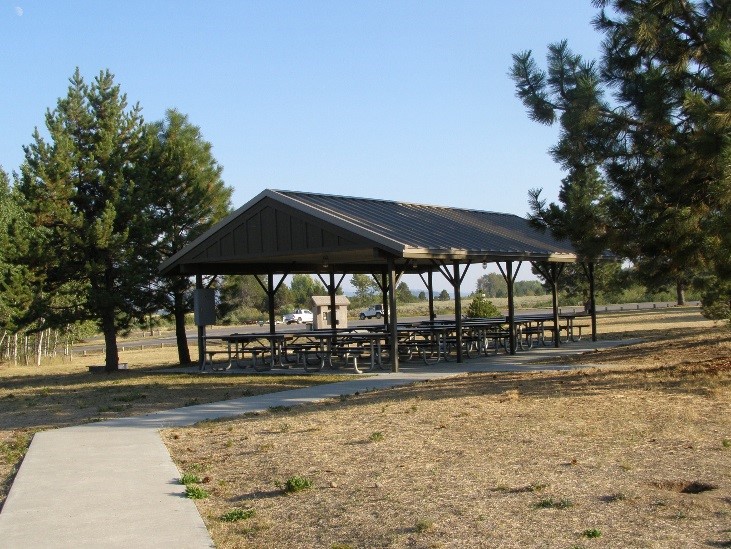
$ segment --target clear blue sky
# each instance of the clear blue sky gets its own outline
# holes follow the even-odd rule
[[[526,214],[528,189],[542,187],[548,200],[556,200],[562,173],[546,153],[557,137],[557,130],[530,122],[508,76],[512,54],[529,48],[543,61],[547,44],[566,38],[575,52],[594,59],[601,39],[589,24],[596,12],[589,0],[417,1],[204,1],[0,0],[0,165],[8,172],[18,171],[35,126],[44,131],[44,113],[66,94],[69,79],[77,65],[88,82],[103,69],[110,69],[131,103],[139,102],[146,121],[160,120],[168,107],[183,111],[212,145],[227,184],[234,188],[233,203],[236,208],[266,188],[330,193]],[[471,267],[464,290],[471,291],[483,268]],[[519,278],[529,278],[530,266],[523,266]],[[419,280],[409,286],[420,291]]]

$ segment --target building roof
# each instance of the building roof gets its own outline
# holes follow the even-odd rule
[[[331,302],[329,295],[321,296],[314,295],[310,297],[312,302],[315,306],[330,306]],[[346,296],[342,295],[335,295],[335,306],[346,306],[350,304],[350,300]]]
[[[160,266],[161,274],[214,274],[307,273],[324,272],[331,268],[340,273],[380,273],[390,258],[406,272],[422,272],[441,263],[511,261],[515,260],[572,262],[577,260],[572,244],[554,238],[550,232],[535,229],[528,220],[512,214],[372,199],[289,191],[265,190]]]

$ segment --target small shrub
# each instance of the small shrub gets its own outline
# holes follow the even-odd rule
[[[423,533],[429,530],[433,527],[433,520],[427,518],[423,519],[418,519],[415,526],[415,531],[418,533]]]
[[[187,486],[193,484],[197,484],[201,483],[200,478],[194,473],[184,473],[180,479],[180,483]]]
[[[556,501],[551,498],[545,498],[534,504],[534,508],[539,509],[566,509],[572,507],[572,502],[566,498]]]
[[[588,539],[598,538],[602,535],[600,530],[596,529],[587,529],[581,534],[585,537],[590,538]]]
[[[255,509],[252,508],[248,509],[233,509],[228,512],[221,515],[220,520],[226,522],[234,522],[251,518],[251,517],[255,516]]]
[[[731,439],[723,439],[722,442],[722,447],[725,448],[731,448]]]
[[[8,441],[0,443],[0,456],[5,464],[13,464],[19,461],[25,454],[31,442],[32,434],[21,431],[14,433]]]
[[[286,480],[284,484],[283,489],[285,493],[293,493],[297,492],[311,488],[313,484],[311,480],[305,477],[299,476],[293,476]]]
[[[116,406],[104,406],[98,408],[98,413],[102,414],[103,413],[117,413],[122,412],[128,408],[129,408],[129,405],[118,405]]]
[[[487,300],[483,294],[479,294],[473,299],[468,308],[467,316],[474,318],[485,318],[498,317],[503,316],[501,312],[491,301]]]
[[[384,440],[384,436],[382,432],[374,432],[369,437],[372,442],[378,442]]]
[[[279,405],[275,406],[273,406],[269,408],[269,412],[272,413],[281,413],[286,412],[291,410],[291,407],[287,406]]]
[[[204,489],[196,485],[186,485],[186,496],[190,499],[204,499],[208,497],[209,493]]]
[[[113,401],[122,402],[131,402],[147,398],[147,394],[136,391],[131,393],[117,396],[112,398]]]

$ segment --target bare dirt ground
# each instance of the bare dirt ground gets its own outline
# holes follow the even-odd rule
[[[695,310],[679,310],[601,317],[600,329],[606,338],[648,337],[646,342],[571,358],[578,363],[610,365],[566,372],[474,374],[328,402],[165,431],[163,436],[181,472],[195,474],[209,496],[196,502],[218,547],[338,548],[543,547],[554,548],[628,547],[731,547],[731,331],[701,318]],[[288,495],[288,485],[312,485]]]

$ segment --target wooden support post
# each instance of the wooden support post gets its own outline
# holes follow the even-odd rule
[[[199,368],[203,371],[205,364],[206,340],[205,341],[206,333],[206,327],[198,325],[197,329],[198,343],[198,348]],[[196,289],[203,289],[203,279],[201,274],[196,274]]]
[[[390,321],[388,297],[388,274],[385,269],[381,274],[382,305],[384,313],[384,324],[388,326]]]
[[[507,284],[508,296],[508,327],[510,343],[510,354],[513,355],[516,353],[516,341],[515,318],[514,289],[514,283],[523,261],[519,261],[514,273],[513,270],[513,263],[510,261],[506,261],[506,268],[504,271],[499,262],[496,263]]]
[[[552,298],[553,320],[555,328],[554,333],[554,347],[558,348],[560,345],[560,323],[558,305],[558,288],[557,281],[558,277],[557,270],[557,263],[550,263],[549,266],[551,288],[552,290]]]
[[[428,285],[429,312],[429,320],[434,321],[436,316],[434,309],[434,303],[433,280],[433,272],[431,268],[430,268],[427,275],[428,282],[427,287]]]
[[[506,264],[506,277],[508,296],[508,312],[509,334],[509,351],[511,355],[516,355],[516,339],[515,318],[514,295],[514,289],[513,262],[509,260]]]
[[[392,368],[392,372],[399,372],[398,344],[397,315],[395,293],[396,281],[395,266],[393,258],[389,256],[387,267],[388,271],[389,301],[389,316],[390,322],[389,326],[390,336],[390,349]]]
[[[337,330],[337,324],[336,291],[334,266],[330,267],[328,289],[330,301],[330,326],[333,333],[333,342],[334,344]]]
[[[267,292],[268,302],[268,306],[269,326],[270,334],[274,334],[276,329],[275,320],[275,305],[274,301],[276,290],[274,286],[274,276],[273,272],[268,272],[268,285]]]
[[[456,343],[457,347],[457,363],[463,363],[462,338],[462,315],[461,292],[461,283],[462,279],[460,275],[459,263],[455,260],[453,263],[453,269],[455,304]]]

